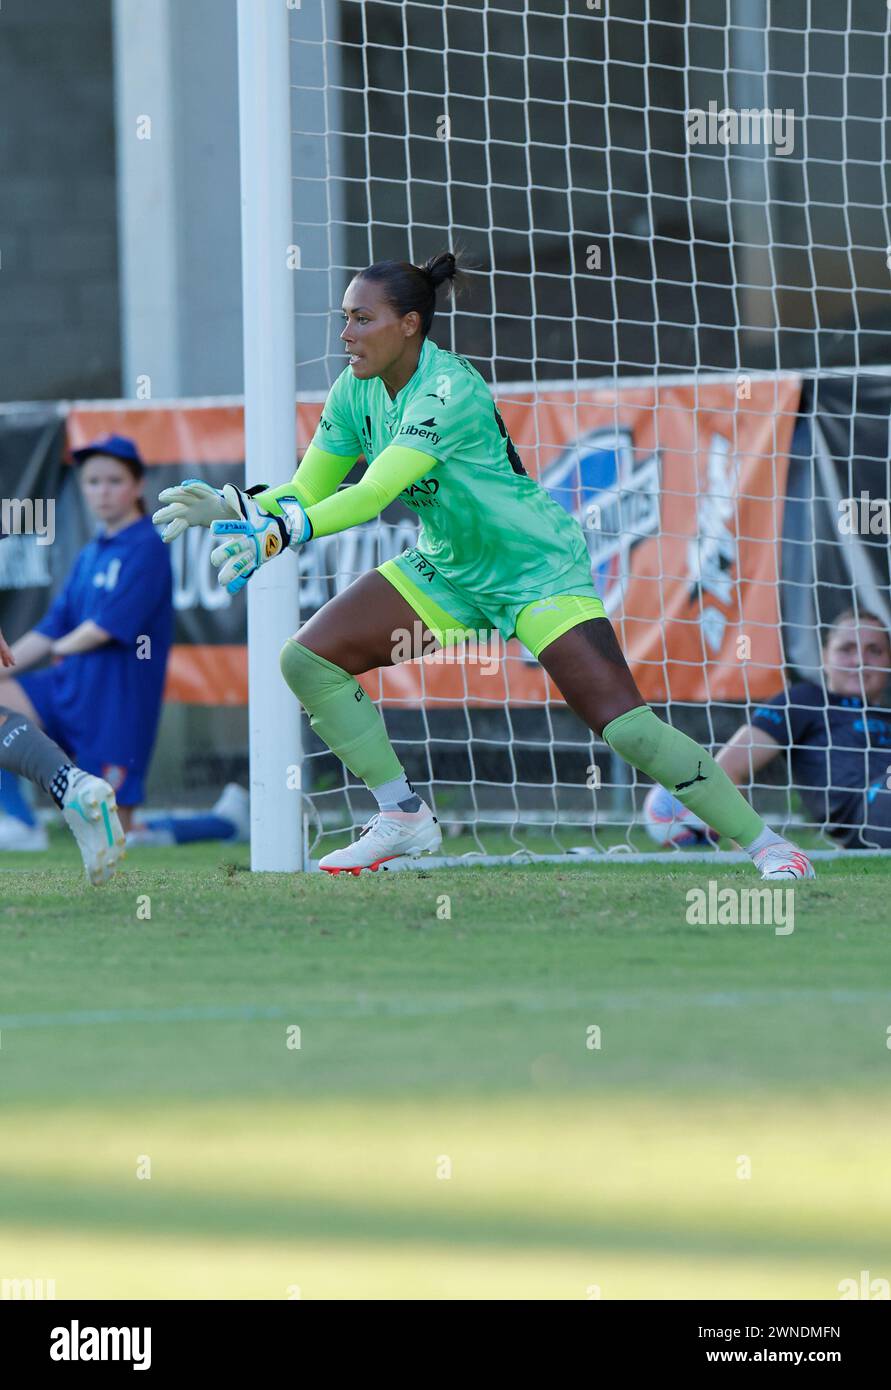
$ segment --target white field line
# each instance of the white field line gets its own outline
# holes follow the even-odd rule
[[[694,1008],[774,1007],[807,1002],[835,1005],[859,1005],[871,1003],[891,1004],[891,989],[801,989],[789,988],[697,992],[667,995],[664,990],[644,990],[631,994],[593,990],[588,994],[558,994],[529,998],[509,994],[469,998],[457,995],[432,995],[425,998],[370,998],[325,1002],[296,1001],[288,1006],[237,1005],[189,1006],[161,1009],[105,1009],[0,1015],[0,1030],[25,1030],[57,1027],[222,1022],[261,1022],[283,1020],[298,1024],[307,1019],[353,1020],[359,1018],[422,1017],[500,1010],[523,1014],[596,1008],[600,1009],[664,1011]]]

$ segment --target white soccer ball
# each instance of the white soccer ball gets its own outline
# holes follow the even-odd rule
[[[661,786],[657,784],[652,787],[645,798],[643,810],[645,827],[650,838],[663,848],[679,848],[702,847],[714,842],[716,837],[707,825]]]

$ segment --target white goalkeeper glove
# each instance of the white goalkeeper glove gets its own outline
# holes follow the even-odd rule
[[[222,490],[218,490],[201,480],[189,479],[178,485],[164,490],[159,495],[159,501],[168,504],[155,512],[152,519],[155,525],[166,525],[162,537],[165,543],[170,543],[186,530],[192,526],[210,527],[214,521],[239,518],[241,514],[226,503]]]
[[[287,549],[296,550],[312,536],[312,528],[305,510],[295,496],[276,499],[283,515],[275,516],[259,507],[249,494],[228,484],[222,490],[224,500],[238,516],[239,520],[215,520],[210,527],[213,537],[227,539],[212,552],[210,558],[212,565],[219,570],[218,583],[231,594],[237,593],[260,566]]]

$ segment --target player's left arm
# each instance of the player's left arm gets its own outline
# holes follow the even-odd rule
[[[385,448],[359,481],[308,509],[307,514],[314,537],[327,536],[371,520],[377,516],[407,488],[421,479],[437,466],[438,460],[431,455],[394,442]]]
[[[0,667],[7,668],[12,668],[15,664],[15,659],[3,636],[2,630],[0,630]]]

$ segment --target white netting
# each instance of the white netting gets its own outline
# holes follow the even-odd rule
[[[891,360],[888,193],[888,9],[866,0],[507,0],[462,4],[396,0],[306,0],[291,16],[298,388],[324,391],[344,366],[338,306],[351,274],[381,258],[422,260],[443,247],[463,246],[472,267],[470,295],[437,314],[432,338],[470,358],[491,385],[529,470],[541,474],[588,529],[593,566],[617,619],[644,541],[660,555],[640,616],[625,610],[624,639],[634,649],[637,623],[663,632],[662,647],[640,642],[636,663],[656,707],[709,746],[723,744],[767,685],[818,677],[820,635],[841,609],[854,605],[890,618],[886,537],[844,534],[837,525],[839,499],[856,495],[864,476],[872,496],[888,498],[888,377],[869,366]],[[633,775],[558,701],[531,697],[528,654],[511,650],[504,659],[520,695],[483,700],[461,666],[463,700],[443,699],[438,668],[422,667],[421,694],[386,699],[387,725],[417,790],[434,798],[441,821],[478,851],[644,844],[633,823],[643,791]],[[394,512],[377,524],[306,549],[304,612],[413,539],[414,519]],[[371,805],[306,730],[307,774],[319,850]],[[775,822],[822,823],[801,801],[781,756],[755,782],[754,798]],[[776,551],[774,579],[747,571],[766,544]],[[826,415],[848,433],[848,445],[826,438]],[[753,607],[742,603],[756,581],[765,592]],[[733,643],[748,635],[755,654],[741,657]],[[687,497],[693,525],[676,510]]]

